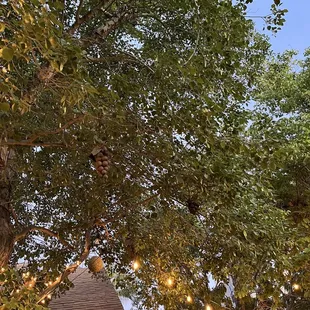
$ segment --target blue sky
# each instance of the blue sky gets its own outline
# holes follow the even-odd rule
[[[286,22],[281,31],[276,36],[272,35],[270,31],[265,31],[266,34],[270,36],[270,42],[272,43],[272,47],[275,52],[282,52],[288,49],[294,49],[299,51],[301,56],[306,48],[310,47],[310,20],[309,16],[310,6],[310,0],[282,0],[283,4],[282,7],[289,10],[285,17],[286,18]],[[254,3],[249,8],[248,15],[255,15],[264,16],[270,13],[270,6],[274,0],[254,0]],[[258,31],[262,32],[264,22],[260,19],[255,19]]]

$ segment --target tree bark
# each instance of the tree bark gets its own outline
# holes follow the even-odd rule
[[[0,268],[1,268],[7,265],[11,256],[14,244],[14,235],[13,226],[11,222],[10,202],[12,197],[12,180],[14,175],[14,171],[12,168],[12,161],[14,154],[13,150],[8,148],[7,146],[0,146]]]

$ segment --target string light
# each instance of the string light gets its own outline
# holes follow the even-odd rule
[[[292,285],[293,290],[296,291],[297,291],[301,289],[301,286],[299,284],[295,283]]]
[[[4,271],[5,273],[5,268],[3,266],[1,269],[2,274]]]
[[[40,302],[43,304],[45,304],[45,300],[44,299]]]
[[[205,309],[208,310],[213,310],[213,307],[211,305],[207,304]]]
[[[60,279],[60,277],[57,277],[56,279],[57,283]]]
[[[140,268],[140,264],[137,260],[133,262],[133,268],[135,271],[139,269]]]
[[[51,299],[52,297],[51,293],[50,295],[49,293],[47,296],[48,299]]]
[[[193,301],[192,297],[189,295],[186,297],[186,299],[188,303],[192,303]]]
[[[17,288],[16,293],[19,293],[21,291],[18,289]]]
[[[53,283],[52,281],[49,281],[48,284],[49,285],[51,286]]]
[[[172,287],[174,284],[174,282],[173,278],[169,277],[166,282],[167,286]]]

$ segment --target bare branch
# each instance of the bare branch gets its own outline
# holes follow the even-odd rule
[[[49,229],[43,227],[35,226],[32,226],[25,228],[23,231],[15,236],[15,242],[18,242],[26,237],[30,232],[34,231],[38,231],[47,235],[53,237],[57,238],[61,244],[62,244],[66,247],[72,250],[74,249],[74,247],[61,237],[60,237],[58,233],[54,232]]]

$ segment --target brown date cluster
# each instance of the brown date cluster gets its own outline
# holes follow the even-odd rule
[[[104,176],[107,177],[107,173],[110,167],[111,162],[110,159],[109,153],[107,147],[104,146],[94,154],[92,152],[91,158],[95,161],[94,165],[97,172],[100,176]]]

